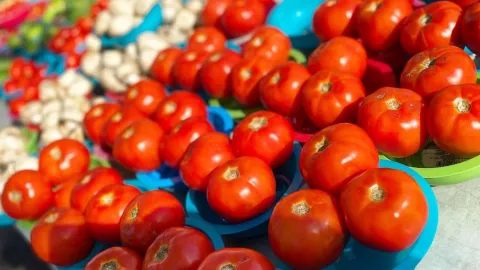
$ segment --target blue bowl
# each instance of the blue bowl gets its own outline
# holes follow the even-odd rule
[[[210,239],[213,245],[215,250],[219,250],[225,248],[224,243],[222,237],[216,232],[214,228],[207,223],[202,220],[189,217],[187,217],[186,220],[186,226],[197,229],[205,233]]]
[[[235,43],[231,41],[227,41],[225,44],[225,47],[234,51],[240,54],[241,50],[240,46]],[[182,42],[177,44],[176,43],[176,47],[183,49],[185,49],[187,45],[187,42]]]
[[[18,89],[12,93],[7,93],[4,91],[4,87],[3,84],[0,84],[0,99],[5,101],[8,102],[12,100],[22,96],[23,94],[23,89]]]
[[[83,270],[90,260],[98,254],[103,251],[113,246],[106,244],[104,244],[96,241],[95,245],[89,255],[83,260],[73,265],[66,267],[56,267],[57,270]]]
[[[0,227],[8,227],[14,224],[15,224],[16,221],[4,213],[2,214],[0,214]]]

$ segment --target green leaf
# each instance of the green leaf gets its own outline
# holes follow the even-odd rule
[[[91,159],[89,168],[90,170],[99,167],[111,167],[111,166],[108,160],[101,159],[94,155],[91,155]]]
[[[21,220],[17,220],[17,226],[28,231],[31,231],[36,224],[37,222],[38,221]]]
[[[39,150],[38,140],[39,138],[39,132],[35,131],[29,129],[24,127],[21,131],[22,131],[23,136],[27,138],[27,142],[26,149],[27,153],[31,155],[37,153]]]

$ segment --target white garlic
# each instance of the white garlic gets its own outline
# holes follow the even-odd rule
[[[58,77],[57,81],[60,87],[64,88],[68,88],[75,80],[77,76],[77,73],[75,69],[67,69],[63,74]]]
[[[41,120],[41,116],[42,104],[40,101],[33,101],[28,103],[21,109],[20,114],[20,120],[23,122],[21,123],[37,125],[39,124]]]
[[[68,95],[71,96],[85,96],[89,95],[92,91],[93,90],[93,86],[91,82],[86,78],[80,75],[75,79],[75,80],[66,90]]]
[[[144,50],[140,52],[140,60],[139,58],[140,65],[142,69],[144,72],[148,72],[150,69],[152,65],[155,60],[156,56],[158,53],[158,51],[154,50]]]
[[[109,12],[114,16],[122,15],[133,16],[134,12],[134,2],[136,1],[128,0],[114,0],[109,2],[108,8]]]
[[[128,75],[124,81],[128,86],[131,86],[139,82],[142,78],[139,74],[132,74]]]
[[[60,112],[62,108],[62,101],[59,99],[52,99],[54,100],[50,100],[42,104],[41,111],[42,115],[44,116],[52,112]]]
[[[137,0],[135,4],[135,13],[136,15],[140,15],[142,16],[147,15],[156,2],[156,0]]]
[[[42,120],[40,124],[40,129],[43,130],[48,130],[48,129],[57,127],[60,121],[60,111],[50,111],[52,112],[47,112],[43,115]]]
[[[84,112],[87,112],[90,108],[90,103],[88,99],[86,97],[82,96],[69,96],[63,100],[62,109],[62,111],[66,109],[73,108],[79,109],[80,110]]]
[[[42,101],[50,100],[51,99],[57,98],[58,92],[58,87],[59,87],[56,81],[54,80],[49,79],[45,79],[40,82],[39,87],[39,99]]]
[[[101,46],[102,47],[100,38],[94,34],[91,33],[86,37],[85,42],[87,50],[88,51],[93,52],[97,52],[101,50]]]
[[[182,4],[178,1],[171,1],[167,2],[164,2],[161,4],[162,8],[162,19],[164,24],[168,24],[173,22],[177,13],[182,9]]]
[[[111,91],[114,92],[123,92],[125,91],[127,87],[118,80],[115,75],[115,71],[112,69],[103,69],[100,74],[100,82],[106,89]]]
[[[204,4],[203,1],[199,0],[191,0],[187,3],[186,3],[185,7],[196,14],[200,13],[203,9],[204,8]]]
[[[132,59],[136,59],[137,57],[138,50],[136,44],[134,43],[130,43],[125,49],[125,56],[130,58]]]
[[[65,121],[73,121],[81,123],[82,122],[84,117],[84,113],[81,109],[73,107],[68,107],[70,108],[64,108],[61,115],[61,119]]]
[[[158,34],[151,32],[147,32],[142,34],[138,37],[137,43],[140,50],[148,50],[146,49],[154,50],[158,51],[163,50],[169,47],[169,43],[163,38],[158,35]]]
[[[109,26],[108,30],[108,34],[115,37],[117,36],[121,36],[127,34],[133,27],[134,26],[133,17],[125,15],[119,15],[113,17]]]
[[[116,70],[116,74],[115,72],[116,77],[126,83],[124,79],[126,79],[129,75],[134,74],[139,74],[140,72],[140,68],[135,61],[131,60],[128,60],[120,65]]]
[[[102,62],[100,53],[97,52],[87,51],[82,58],[81,64],[81,68],[84,73],[90,76],[97,78],[98,76],[99,70]]]
[[[40,137],[40,144],[44,146],[45,145],[47,145],[54,141],[64,138],[62,133],[59,128],[60,127],[53,127],[55,128],[51,128],[44,130],[42,130]]]
[[[106,98],[102,96],[97,96],[99,97],[94,97],[91,101],[91,105],[92,107],[96,105],[105,103],[107,102]]]
[[[174,28],[183,29],[191,29],[195,26],[197,19],[197,15],[191,11],[187,9],[181,9],[176,15],[175,20],[174,18],[173,26]]]
[[[110,26],[112,18],[112,15],[107,11],[103,11],[99,13],[95,21],[94,30],[96,34],[100,36],[105,34],[108,30]]]
[[[103,52],[102,57],[102,62],[104,67],[110,68],[114,68],[121,64],[122,63],[123,55],[121,51],[117,50],[107,50]]]

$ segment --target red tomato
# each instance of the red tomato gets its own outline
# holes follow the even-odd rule
[[[295,130],[301,133],[311,134],[317,131],[318,129],[306,114],[304,109],[303,106],[299,106],[298,110],[297,111],[291,118],[292,125]]]
[[[200,265],[198,269],[199,270],[225,269],[246,270],[273,270],[275,269],[273,265],[265,256],[258,252],[250,249],[242,248],[224,248],[214,252],[207,256],[207,257]]]
[[[140,195],[130,202],[125,211],[120,221],[120,229],[122,244],[140,252],[145,253],[150,245],[154,242],[156,236],[160,234],[170,227],[183,226],[185,222],[185,213],[182,204],[171,194],[165,191],[153,190]]]
[[[66,58],[66,68],[75,68],[79,66],[81,62],[83,55],[84,54],[79,54],[72,52],[74,53],[69,53]]]
[[[153,78],[168,86],[175,86],[175,81],[172,70],[175,62],[177,58],[182,54],[182,50],[175,47],[171,47],[159,52],[151,67],[150,71]]]
[[[115,141],[116,137],[120,134],[130,125],[138,120],[146,118],[146,117],[133,106],[126,106],[111,115],[103,126],[101,137],[101,141],[108,146],[112,147]]]
[[[342,253],[348,238],[348,234],[337,200],[331,195],[320,190],[314,190],[308,189],[295,192],[281,199],[275,207],[269,222],[268,234],[271,247],[277,257],[290,266],[296,269],[320,269],[332,263],[339,258]]]
[[[98,144],[102,144],[101,138],[101,134],[104,126],[107,123],[108,119],[112,117],[116,112],[120,110],[121,106],[119,104],[111,103],[103,103],[94,106],[88,111],[84,118],[83,122],[83,126],[85,131],[87,135],[94,143]]]
[[[54,185],[60,184],[69,180],[73,177],[83,174],[88,170],[90,163],[90,154],[87,148],[83,144],[76,140],[72,139],[63,139],[52,142],[41,150],[39,156],[39,171],[44,174],[49,181]]]
[[[144,79],[135,84],[128,89],[125,95],[124,104],[128,105],[132,105],[140,112],[149,117],[155,113],[157,108],[160,103],[166,96],[166,90],[162,84],[154,80],[148,79]]]
[[[21,88],[17,85],[17,81],[11,80],[12,79],[5,81],[3,87],[5,92],[7,93],[11,93],[15,92]]]
[[[38,84],[34,84],[36,85],[30,85],[25,88],[23,92],[23,99],[25,99],[27,101],[38,100],[39,98],[39,93]]]
[[[14,99],[9,102],[8,105],[10,113],[14,116],[19,116],[21,109],[30,101],[26,101],[23,97],[19,97],[19,98]]]
[[[184,89],[194,91],[199,91],[201,86],[199,72],[205,60],[209,57],[210,53],[204,51],[196,50],[187,50],[178,56],[172,68],[173,77],[178,86]]]
[[[473,84],[477,81],[475,64],[468,54],[458,47],[450,46],[445,47],[429,49],[418,54],[411,58],[407,63],[401,75],[400,83],[402,88],[412,89],[426,99],[430,100],[436,92],[450,85]]]
[[[303,147],[301,153],[299,163],[300,169],[304,179],[310,188],[320,189],[333,194],[338,194],[343,185],[349,182],[351,178],[368,169],[377,168],[379,160],[378,153],[373,142],[365,131],[355,125],[347,123],[341,123],[323,129],[312,136]]]
[[[9,77],[14,81],[18,80],[22,77],[23,73],[23,67],[25,64],[25,60],[22,58],[18,57],[13,60],[8,72],[9,73]]]
[[[217,52],[211,55],[204,63],[201,69],[200,74],[200,79],[202,88],[212,97],[221,98],[228,97],[231,93],[231,83],[229,75],[236,64],[242,59],[239,54],[229,49],[225,49],[225,50]]]
[[[7,181],[4,187],[1,199],[3,209],[7,215],[15,219],[20,219],[35,220],[42,216],[53,204],[54,196],[51,185],[46,181],[46,177],[42,173],[31,170],[22,170],[13,174]]]
[[[59,266],[70,266],[80,261],[89,255],[93,247],[94,242],[87,229],[84,217],[80,212],[74,209],[64,208],[54,208],[45,214],[35,226],[31,233],[31,245],[33,250],[38,257],[44,261]]]
[[[71,202],[72,192],[73,190],[76,186],[80,179],[75,177],[74,179],[68,181],[56,186],[53,188],[54,194],[54,207],[59,208],[72,208]]]
[[[323,70],[318,72],[305,82],[302,88],[301,94],[302,104],[305,111],[308,116],[317,127],[322,128],[338,123],[347,122],[355,122],[357,110],[359,104],[365,96],[365,90],[361,80],[357,77],[347,73],[333,71]]]
[[[192,143],[189,146],[179,166],[181,176],[185,184],[192,189],[201,191],[205,191],[207,187],[210,173],[218,167],[226,162],[235,158],[235,157],[231,148],[229,139],[225,134],[217,132],[212,132],[205,134]]]
[[[210,253],[214,252],[214,248],[209,238],[202,232],[192,228],[186,227],[172,227],[162,232],[148,249],[144,259],[143,270],[168,270],[172,269],[193,270],[197,270],[200,264]]]
[[[375,249],[388,252],[399,252],[411,246],[421,234],[428,218],[428,208],[427,201],[421,188],[413,178],[403,171],[386,168],[368,170],[353,179],[345,186],[340,195],[340,202],[348,229],[354,238],[359,242]]]
[[[255,217],[261,214],[270,208],[275,201],[276,191],[276,181],[271,168],[261,159],[254,157],[241,157],[229,161],[220,166],[211,173],[209,178],[207,190],[207,199],[210,206],[219,216],[232,223],[239,223]]]
[[[291,48],[291,43],[289,37],[279,30],[273,27],[269,26],[263,26],[254,32],[253,36],[242,46],[242,54],[244,58],[254,58],[259,56],[263,56],[276,64],[282,64],[287,61],[288,61]]]
[[[201,21],[203,25],[208,26],[214,26],[220,29],[222,28],[221,23],[221,18],[227,7],[230,3],[233,0],[207,0],[206,2],[205,0],[205,5],[200,15]]]
[[[289,121],[282,116],[273,112],[267,111],[258,111],[246,117],[236,126],[234,130],[231,144],[234,151],[237,156],[253,156],[261,159],[274,168],[281,166],[288,160],[292,153],[293,149],[293,129]]]
[[[458,5],[465,9],[466,8],[478,2],[478,0],[450,0],[448,1],[454,2]]]
[[[479,2],[466,9],[463,16],[462,21],[461,19],[462,24],[461,29],[462,37],[463,41],[468,48],[473,52],[478,55],[480,54],[480,37],[474,33],[480,33],[480,2]]]
[[[366,48],[373,51],[383,51],[391,48],[399,42],[400,34],[400,24],[404,18],[408,17],[413,12],[412,5],[409,0],[366,0],[360,3],[355,13],[355,21],[356,29]]]
[[[207,120],[203,118],[194,117],[183,121],[178,124],[170,133],[166,134],[162,141],[161,146],[161,154],[164,159],[165,163],[174,168],[178,167],[179,164],[190,144],[199,138],[203,135],[207,133],[215,131],[213,127]]]
[[[313,29],[317,37],[324,42],[338,36],[355,36],[354,20],[352,20],[353,15],[356,8],[362,1],[360,0],[328,0],[318,7],[313,18]]]
[[[165,98],[159,105],[155,117],[156,122],[167,132],[169,132],[174,128],[182,121],[194,117],[207,118],[207,106],[200,96],[190,92],[186,91],[177,91]]]
[[[428,130],[433,141],[442,149],[450,153],[457,155],[470,157],[475,156],[480,154],[480,128],[478,124],[480,120],[480,85],[469,84],[467,85],[451,86],[444,89],[434,96],[430,104],[427,120]]]
[[[82,32],[87,33],[89,33],[92,29],[94,25],[94,21],[93,18],[87,17],[82,17],[84,18],[80,18],[76,23],[76,25],[80,28]]]
[[[111,269],[118,270],[141,270],[143,258],[138,254],[134,251],[128,248],[124,247],[113,247],[101,252],[89,261],[84,270],[96,270],[103,269],[107,270]]]
[[[230,37],[237,37],[245,35],[249,33],[258,27],[264,24],[267,15],[267,11],[265,6],[260,1],[256,0],[233,0],[227,7],[224,12],[221,19],[222,26],[226,33]]]
[[[118,243],[121,241],[120,234],[120,220],[125,210],[131,201],[142,193],[136,188],[131,186],[119,184],[114,184],[102,188],[97,194],[93,196],[89,202],[85,212],[85,218],[87,226],[92,236],[97,240],[104,243]]]
[[[310,56],[308,60],[308,69],[312,74],[322,70],[331,70],[349,73],[358,77],[362,77],[366,71],[367,54],[361,43],[352,38],[340,36],[341,37],[336,37],[325,43],[322,43]]]
[[[194,32],[190,37],[187,43],[187,50],[196,50],[205,51],[211,53],[220,50],[224,49],[225,43],[227,40],[223,33],[216,28],[206,26],[208,27],[204,27],[196,28]]]

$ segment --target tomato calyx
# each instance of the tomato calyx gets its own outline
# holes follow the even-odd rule
[[[105,206],[111,206],[113,203],[115,196],[113,193],[109,193],[104,195],[100,198],[100,203]]]
[[[9,201],[13,203],[18,204],[23,200],[23,196],[21,192],[16,190],[14,190],[8,193],[8,197]]]
[[[328,145],[329,144],[326,138],[324,136],[320,141],[316,142],[314,146],[316,153],[323,151]]]
[[[133,89],[129,92],[128,97],[129,99],[133,99],[137,97],[138,95],[138,90],[139,89],[135,88]]]
[[[310,212],[311,208],[307,203],[306,201],[303,201],[296,203],[292,205],[292,213],[296,214],[294,215],[302,216],[306,215]]]
[[[128,139],[133,136],[134,132],[135,134],[135,129],[132,127],[123,132],[122,137],[122,138],[127,139]]]
[[[320,91],[320,92],[324,94],[329,92],[331,90],[332,86],[332,84],[330,83],[321,83],[319,87]]]
[[[112,122],[120,122],[123,117],[123,114],[121,112],[117,112],[112,118]]]
[[[338,0],[329,0],[327,1],[326,1],[324,5],[327,7],[330,7],[337,4]]]
[[[380,202],[384,200],[387,194],[385,190],[381,188],[377,185],[376,184],[371,187],[370,188],[370,200],[373,202]]]
[[[263,44],[264,40],[260,37],[255,37],[257,38],[253,39],[251,43],[253,46],[258,48],[259,47]]]
[[[469,112],[471,108],[471,104],[468,99],[459,98],[454,101],[454,106],[457,112],[460,113],[467,113]]]
[[[376,1],[378,2],[373,2],[368,6],[366,10],[373,12],[375,12],[379,9],[380,9],[383,3],[381,2],[383,1]]]
[[[130,211],[129,216],[131,220],[135,220],[137,218],[139,210],[138,205],[137,205]]]
[[[154,261],[157,262],[158,262],[162,261],[166,259],[168,255],[168,245],[162,245],[160,247],[155,255]]]
[[[203,34],[199,34],[195,37],[195,41],[199,43],[205,43],[207,40],[207,36]]]
[[[432,16],[430,14],[426,14],[419,19],[419,23],[420,25],[425,26],[429,24],[432,20]]]
[[[92,113],[92,116],[96,117],[100,117],[103,113],[103,109],[100,107],[98,107],[94,109]]]
[[[271,79],[270,82],[272,85],[277,84],[278,84],[281,78],[281,74],[278,72],[274,74]]]
[[[103,270],[115,270],[119,268],[120,267],[117,261],[116,260],[112,260],[107,262],[103,264],[102,264],[100,269]]]
[[[52,213],[48,215],[44,220],[45,223],[51,224],[53,223],[58,219],[59,215],[58,213]]]
[[[90,182],[91,180],[91,175],[86,175],[80,182],[80,184],[84,185]]]
[[[399,109],[401,105],[396,99],[392,98],[386,101],[385,102],[386,105],[388,110],[397,110]]]
[[[59,147],[55,147],[51,149],[49,153],[52,158],[57,161],[60,160],[60,159],[62,155],[62,152]]]
[[[223,178],[228,181],[232,181],[239,178],[240,177],[240,173],[238,167],[228,167],[225,171],[223,175]]]
[[[194,52],[190,52],[185,56],[185,60],[190,61],[190,62],[196,60],[197,56],[198,55]]]
[[[231,263],[223,265],[220,267],[220,270],[234,270],[236,269],[235,265],[234,265]]]
[[[168,115],[174,113],[176,111],[177,105],[175,102],[169,102],[165,104],[163,112]]]
[[[248,68],[244,68],[246,69],[242,69],[242,72],[241,70],[240,75],[243,80],[247,80],[251,78],[252,76],[252,70]]]
[[[254,117],[250,123],[249,122],[248,128],[254,131],[258,131],[259,130],[267,125],[268,125],[268,119],[265,117]]]

